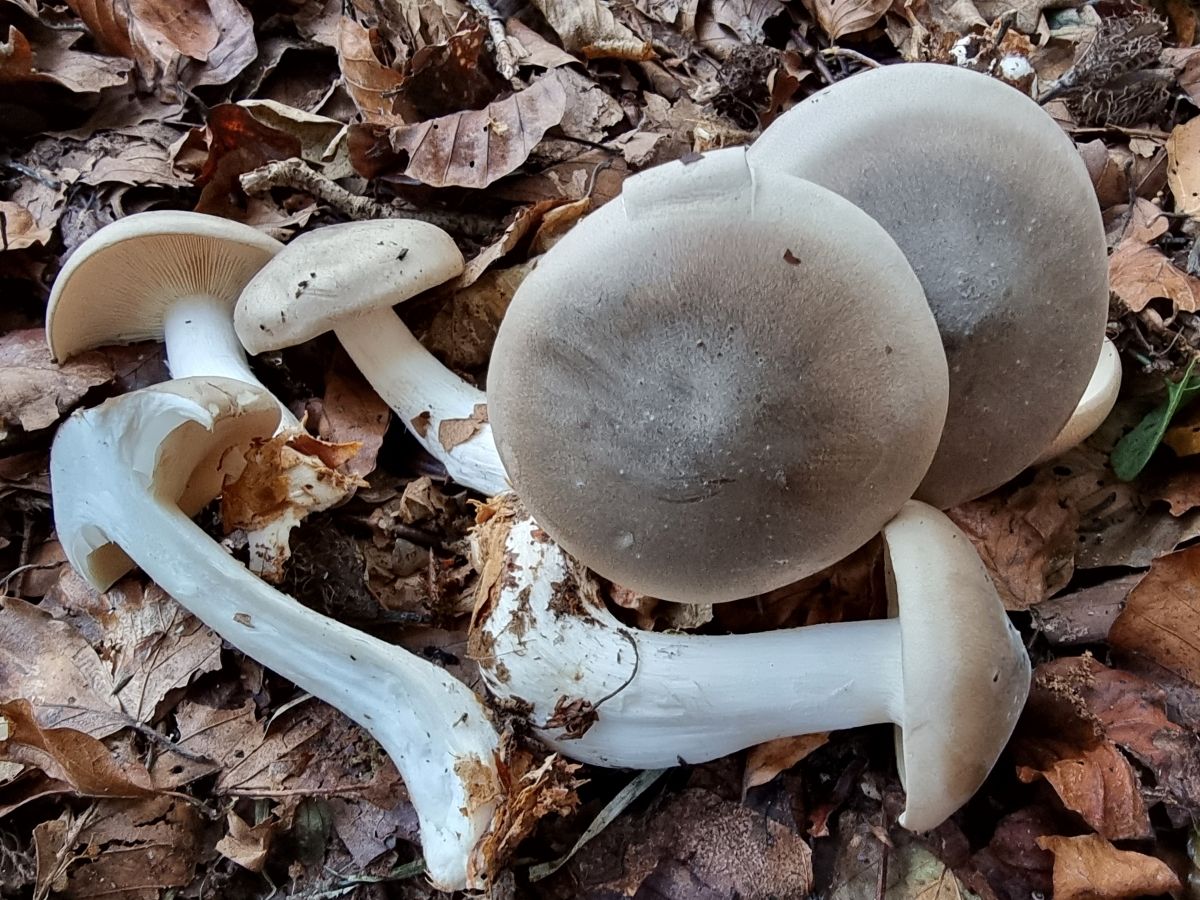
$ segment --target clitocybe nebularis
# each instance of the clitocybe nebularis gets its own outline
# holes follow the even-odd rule
[[[436,885],[448,890],[482,886],[487,868],[479,853],[503,794],[496,767],[501,743],[481,703],[470,689],[433,664],[306,608],[258,579],[192,522],[184,510],[196,510],[219,494],[225,479],[237,476],[247,444],[273,434],[279,419],[278,403],[264,390],[231,379],[193,378],[171,381],[115,398],[93,409],[75,412],[59,429],[50,456],[56,531],[69,561],[97,590],[105,590],[127,570],[130,558],[177,601],[237,648],[348,715],[380,741],[400,771],[418,816],[427,871]]]
[[[424,447],[445,466],[452,480],[490,495],[507,489],[507,481],[488,426],[485,395],[446,368],[418,342],[391,307],[460,274],[464,259],[449,235],[435,226],[420,221],[388,219],[346,223],[322,228],[296,238],[249,282],[234,312],[237,334],[248,351],[258,353],[295,345],[332,330],[358,368]],[[468,435],[456,434],[465,423]]]
[[[93,347],[161,339],[165,344],[168,369],[175,378],[198,376],[224,377],[263,387],[252,371],[233,327],[233,308],[238,296],[252,276],[284,247],[281,243],[247,225],[204,214],[179,211],[153,211],[128,216],[100,229],[73,252],[54,283],[46,316],[46,338],[54,358],[60,362]],[[327,469],[318,459],[291,451],[294,465],[284,473],[289,489],[289,504],[248,532],[251,569],[267,577],[282,578],[290,532],[306,513],[330,508],[353,492],[354,480]],[[281,431],[300,431],[298,420],[281,404]]]
[[[644,768],[703,762],[773,738],[888,722],[895,723],[899,770],[909,798],[900,824],[916,831],[936,827],[977,791],[1007,742],[1030,688],[1030,661],[972,544],[942,512],[912,500],[882,530],[893,619],[810,626],[749,635],[705,636],[645,632],[623,626],[605,608],[591,575],[556,545],[509,495],[476,536],[484,567],[470,645],[493,694],[523,704],[538,735],[565,756],[597,765]]]
[[[1044,110],[1017,90],[985,75],[944,64],[903,64],[874,69],[839,82],[807,98],[772,123],[748,152],[755,165],[814,181],[843,196],[875,219],[897,242],[920,279],[940,329],[950,369],[950,403],[945,435],[916,497],[943,508],[976,497],[1016,476],[1048,447],[1071,416],[1093,372],[1103,338],[1109,300],[1105,232],[1091,180],[1073,142]]]
[[[1085,391],[1070,419],[1057,436],[1035,461],[1039,463],[1052,459],[1081,443],[1097,430],[1115,406],[1120,390],[1122,378],[1122,368],[1118,351],[1111,341],[1104,339],[1099,360]]]
[[[749,162],[743,147],[654,168],[626,180],[621,195],[579,223],[543,257],[517,290],[498,332],[488,376],[489,409],[501,458],[519,496],[549,535],[600,574],[643,594],[683,602],[723,602],[776,588],[826,567],[865,543],[903,505],[924,475],[942,431],[948,390],[945,358],[932,316],[913,271],[892,239],[862,211],[823,188]]]

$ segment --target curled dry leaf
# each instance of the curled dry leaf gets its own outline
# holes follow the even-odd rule
[[[247,531],[250,545],[249,569],[267,580],[276,583],[283,577],[285,563],[290,556],[289,534],[310,514],[328,509],[343,501],[366,482],[358,476],[336,471],[338,467],[354,457],[362,446],[357,441],[344,444],[328,444],[305,433],[288,430],[266,441],[253,444],[246,454],[246,465],[238,479],[225,486],[221,501],[223,523],[227,533],[239,529]]]
[[[558,80],[546,78],[480,110],[469,110],[411,125],[398,126],[389,130],[388,139],[395,163],[406,158],[402,173],[432,187],[457,186],[481,189],[513,171],[524,162],[548,130],[561,122],[566,110],[566,91]],[[357,153],[352,149],[356,170],[369,178],[379,174],[388,167],[370,159],[371,148],[364,149],[360,142]],[[357,126],[351,133],[361,135],[363,126]]]
[[[829,736],[828,732],[782,738],[754,746],[748,751],[743,779],[743,793],[754,787],[768,783],[779,774],[795,765],[828,742]]]
[[[226,833],[215,845],[217,851],[223,856],[251,872],[261,872],[264,866],[276,831],[281,823],[274,817],[270,817],[252,827],[245,822],[235,811],[229,810],[226,821],[227,829]]]
[[[568,50],[581,53],[588,58],[616,58],[634,60],[649,60],[653,55],[650,43],[639,38],[626,26],[617,21],[608,5],[602,0],[534,0],[534,3],[563,42],[564,47]]]
[[[1139,312],[1152,300],[1159,297],[1170,299],[1177,311],[1195,312],[1200,306],[1200,279],[1180,271],[1161,251],[1134,238],[1127,238],[1119,244],[1109,260],[1110,288],[1131,312]]]
[[[804,5],[814,17],[819,25],[834,42],[844,35],[866,30],[878,22],[891,6],[890,0],[804,0]]]
[[[1024,610],[1054,594],[1068,583],[1074,568],[1074,554],[1079,514],[1073,507],[1060,503],[1057,488],[1050,480],[1040,479],[1013,492],[1003,489],[985,497],[948,510],[948,515],[969,537],[990,571],[1007,609]]]
[[[1154,857],[1131,851],[1119,850],[1100,835],[1084,835],[1077,837],[1043,836],[1038,838],[1038,845],[1054,854],[1053,883],[1055,900],[1124,900],[1135,897],[1177,893],[1181,887],[1179,879],[1166,863]]]
[[[1110,630],[1109,641],[1118,652],[1143,656],[1194,684],[1200,685],[1200,648],[1193,637],[1200,632],[1200,546],[1193,546],[1156,559],[1151,565],[1149,572],[1131,593],[1125,608]]]
[[[0,244],[0,251],[24,249],[34,245],[45,245],[53,235],[52,228],[41,226],[30,211],[18,203],[6,200],[0,202]]]
[[[76,32],[54,31],[50,29],[26,29],[36,36],[33,44],[16,26],[10,25],[6,41],[0,43],[0,85],[16,85],[32,83],[51,83],[60,85],[76,93],[94,93],[106,88],[125,83],[132,64],[126,60],[74,50],[72,46],[82,37]]]
[[[1168,158],[1167,180],[1174,199],[1175,212],[1195,217],[1200,211],[1200,121],[1192,120],[1173,129],[1166,143]]]
[[[394,96],[405,80],[403,74],[382,64],[378,59],[372,46],[372,32],[348,17],[341,17],[337,34],[338,61],[347,90],[367,123],[385,125],[400,125],[405,121],[394,110]]]
[[[51,778],[69,785],[76,793],[91,797],[143,797],[154,792],[155,786],[146,768],[134,760],[117,761],[104,743],[85,733],[68,728],[43,728],[36,719],[32,705],[27,700],[19,699],[0,704],[0,717],[6,724],[6,737],[0,741],[0,760],[17,763],[40,770]]]

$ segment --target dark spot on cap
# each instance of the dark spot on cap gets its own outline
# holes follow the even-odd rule
[[[784,250],[783,259],[789,264],[795,266],[800,264],[800,259],[794,255],[790,248]]]

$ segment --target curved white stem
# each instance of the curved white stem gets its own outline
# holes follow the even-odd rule
[[[426,350],[390,308],[340,322],[334,330],[346,351],[380,396],[394,410],[421,445],[445,466],[452,480],[491,496],[509,487],[486,416],[486,395],[462,380]],[[451,438],[456,419],[468,434],[473,427],[475,433],[455,443]]]
[[[1122,378],[1122,369],[1118,352],[1113,343],[1105,337],[1097,366],[1071,418],[1052,442],[1034,462],[1035,465],[1045,462],[1062,454],[1081,443],[1097,430],[1115,406],[1120,390]]]
[[[716,636],[672,635],[625,628],[609,613],[595,593],[589,575],[523,514],[510,524],[502,572],[472,625],[479,664],[491,691],[501,697],[531,704],[530,719],[544,741],[571,758],[599,765],[650,768],[701,762],[779,737],[902,720],[901,646],[898,620],[852,622],[746,635]],[[588,721],[587,708],[597,715],[581,735],[577,733]]]
[[[232,310],[228,304],[213,296],[200,294],[175,299],[169,306],[164,317],[164,337],[168,368],[173,378],[202,377],[217,377],[230,378],[266,389],[250,369],[247,357],[234,329]],[[280,430],[298,427],[300,422],[280,401],[282,414]]]
[[[220,483],[220,471],[236,453],[236,440],[222,443],[214,434],[223,419],[239,416],[253,403],[269,409],[262,394],[230,381],[189,379],[189,390],[199,382],[203,388],[194,397],[180,396],[178,382],[128,394],[71,417],[60,429],[52,451],[54,506],[59,537],[72,564],[102,590],[111,579],[114,546],[126,552],[162,588],[234,646],[344,712],[378,739],[400,770],[419,818],[428,873],[439,886],[449,890],[482,883],[477,853],[502,794],[496,769],[500,741],[475,693],[442,670],[413,655],[314,612],[255,578],[183,514],[173,501],[190,479]]]

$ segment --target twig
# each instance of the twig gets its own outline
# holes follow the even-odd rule
[[[793,30],[790,36],[804,55],[812,57],[818,73],[828,86],[838,81],[822,57],[821,52],[803,36],[797,30]]]
[[[515,76],[517,67],[515,55],[507,35],[504,20],[489,0],[468,0],[468,5],[478,14],[486,20],[490,38],[493,44],[493,52],[497,70],[504,79],[510,80]]]
[[[855,61],[870,68],[882,68],[881,64],[877,61],[855,50],[849,48],[835,47],[819,50],[821,57],[836,58],[843,58]]]
[[[262,195],[275,188],[289,188],[310,194],[319,201],[336,209],[351,219],[359,220],[389,218],[408,218],[427,222],[457,233],[473,237],[486,237],[495,230],[496,223],[492,220],[475,214],[417,210],[378,202],[370,198],[355,194],[337,184],[333,180],[309,167],[301,158],[292,158],[274,161],[240,176],[241,187],[249,195]]]

